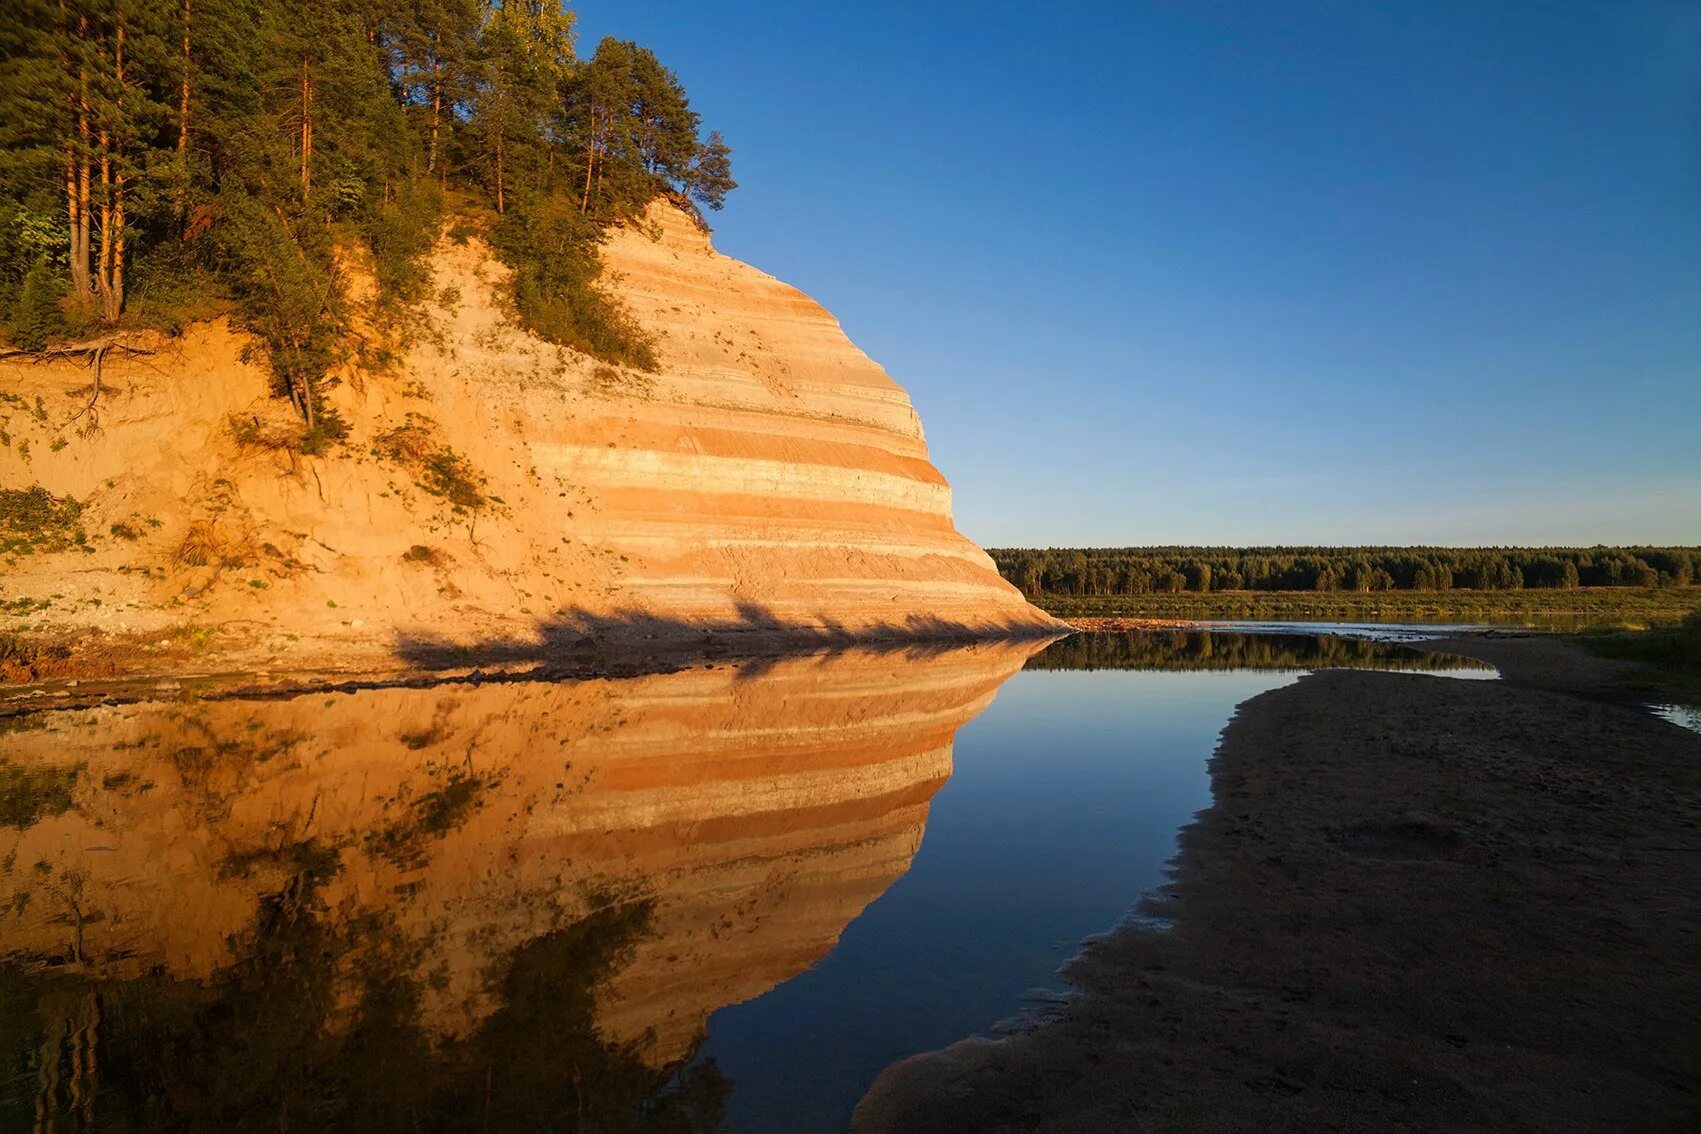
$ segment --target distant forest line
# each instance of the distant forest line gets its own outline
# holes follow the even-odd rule
[[[1701,587],[1617,587],[1556,589],[1351,592],[1255,591],[1184,592],[1102,596],[1034,595],[1031,600],[1049,613],[1069,621],[1098,618],[1166,621],[1227,620],[1341,622],[1450,622],[1537,625],[1552,628],[1628,627],[1674,624],[1701,607]]]
[[[1209,547],[1165,546],[1140,548],[990,549],[1001,574],[1029,596],[1109,596],[1227,592],[1354,592],[1479,590],[1484,591],[1556,590],[1583,587],[1692,587],[1701,581],[1701,547],[1483,548],[1407,547]]]

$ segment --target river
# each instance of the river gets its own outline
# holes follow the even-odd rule
[[[870,1081],[890,1062],[1003,1026],[1061,993],[1057,971],[1087,936],[1112,927],[1162,884],[1178,830],[1211,801],[1207,759],[1236,704],[1321,666],[1411,669],[1414,679],[1494,676],[1479,663],[1336,635],[1221,632],[1079,636],[1054,643],[842,651],[611,680],[467,682],[270,697],[194,696],[37,713],[0,722],[0,1128],[839,1130]]]

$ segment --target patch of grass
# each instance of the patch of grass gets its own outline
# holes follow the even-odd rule
[[[375,454],[409,467],[414,473],[416,481],[427,493],[444,498],[456,511],[477,511],[493,501],[482,492],[482,479],[466,459],[439,440],[434,423],[420,415],[409,413],[403,425],[380,435],[374,448]]]
[[[233,414],[227,420],[227,430],[240,449],[255,451],[286,453],[290,455],[321,455],[347,439],[352,431],[347,422],[333,406],[321,403],[317,408],[315,425],[309,427],[297,420],[282,424],[262,422],[255,416],[244,417]]]
[[[57,497],[39,484],[27,489],[0,489],[0,554],[29,554],[39,552],[60,552],[76,547],[88,548],[87,538],[79,521],[84,506],[71,496]]]
[[[1634,661],[1660,669],[1701,672],[1701,609],[1686,615],[1676,626],[1664,626],[1632,633],[1580,636],[1577,640],[1599,656]]]
[[[445,498],[453,506],[460,509],[475,510],[484,506],[487,499],[480,489],[470,465],[452,449],[446,446],[434,452],[424,465],[421,485],[429,493]]]
[[[222,568],[240,566],[253,561],[253,549],[246,539],[230,537],[220,530],[216,521],[199,520],[192,523],[171,553],[171,563],[176,568],[210,566]]]
[[[444,732],[440,726],[435,724],[427,729],[412,731],[403,731],[398,738],[404,746],[410,750],[416,751],[429,746],[443,739]]]
[[[586,393],[598,397],[609,397],[619,395],[642,397],[653,396],[656,386],[656,380],[648,374],[632,370],[623,370],[604,364],[597,364],[582,384]]]
[[[140,538],[141,532],[133,526],[123,522],[114,522],[109,527],[110,534],[117,538],[132,542]]]
[[[436,423],[429,418],[410,411],[404,419],[404,423],[378,436],[373,448],[374,455],[410,466],[422,464],[437,445]]]
[[[136,324],[155,328],[173,337],[180,336],[190,323],[214,318],[229,312],[233,305],[227,290],[212,271],[195,261],[177,241],[137,257],[133,264],[132,283],[126,298],[126,318]]]
[[[282,847],[234,851],[219,863],[218,874],[219,879],[248,878],[256,869],[268,869],[307,879],[322,880],[334,877],[342,868],[340,848],[321,843],[316,839],[285,843]]]
[[[291,422],[281,425],[263,422],[256,416],[242,416],[233,414],[226,421],[227,430],[239,448],[249,450],[302,453],[306,432],[305,426],[298,422]]]
[[[480,229],[477,223],[471,218],[463,215],[454,217],[447,230],[447,235],[451,242],[457,245],[465,245],[469,239],[480,234]]]
[[[165,635],[166,639],[175,643],[179,643],[192,650],[202,650],[210,646],[217,639],[218,631],[212,628],[193,623],[180,623],[170,628]]]

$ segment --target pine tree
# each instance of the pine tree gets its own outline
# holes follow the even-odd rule
[[[404,104],[416,113],[426,152],[426,172],[446,184],[448,171],[444,156],[446,131],[459,121],[460,111],[475,89],[479,64],[479,37],[482,14],[479,0],[402,0],[395,9],[388,35],[392,71]]]
[[[685,180],[687,193],[691,199],[712,210],[718,211],[724,207],[726,196],[738,186],[731,174],[730,151],[719,129],[710,133],[708,140],[698,151]]]
[[[491,9],[481,33],[482,79],[475,103],[475,118],[478,124],[481,162],[498,214],[505,214],[516,181],[533,185],[548,162],[548,151],[560,104],[561,89],[573,65],[573,18],[558,6],[533,1],[507,4]]]

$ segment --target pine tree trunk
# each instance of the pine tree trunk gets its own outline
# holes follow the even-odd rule
[[[495,170],[497,211],[500,216],[505,213],[504,181],[506,102],[506,93],[503,84],[499,81],[496,85],[496,100],[493,116],[495,123]]]
[[[313,141],[312,106],[313,89],[308,61],[304,58],[302,63],[301,90],[302,113],[300,140],[301,163],[300,168],[301,195],[303,204],[309,201],[311,184],[311,162]]]
[[[437,68],[438,73],[433,85],[432,123],[427,170],[429,174],[435,171],[437,167],[443,85],[440,68]]]
[[[183,0],[182,72],[178,121],[177,153],[179,184],[177,190],[177,210],[180,225],[186,233],[189,176],[188,159],[189,129],[189,115],[191,91],[191,42],[192,0]]]
[[[73,269],[80,278],[80,289],[77,295],[78,302],[86,308],[93,304],[94,292],[91,271],[92,243],[92,156],[91,129],[88,119],[88,107],[85,101],[80,118],[80,148],[77,195],[79,203],[78,212],[78,226],[73,235]]]
[[[101,151],[101,239],[98,284],[103,306],[103,319],[109,323],[117,322],[123,307],[125,237],[123,139],[103,128],[99,136]],[[115,122],[120,130],[124,128],[125,28],[121,23],[116,29],[114,53],[115,105]]]
[[[87,303],[91,294],[91,288],[86,253],[78,255],[78,234],[82,228],[81,200],[79,196],[76,172],[76,146],[68,145],[65,150],[65,166],[68,220],[70,233],[71,250],[69,258],[73,293],[79,303]]]
[[[93,305],[94,291],[90,270],[91,182],[91,135],[88,73],[81,52],[87,39],[88,21],[85,17],[79,21],[77,32],[79,49],[79,92],[76,108],[77,136],[75,147],[76,184],[73,188],[68,180],[68,189],[75,200],[69,209],[72,216],[71,249],[71,270],[75,302],[85,310]]]
[[[107,300],[115,234],[113,223],[112,167],[109,132],[103,128],[98,135],[100,154],[99,254],[96,269],[96,285],[104,306],[108,306]]]
[[[115,172],[114,199],[113,213],[115,230],[113,259],[105,296],[105,320],[109,323],[115,323],[123,311],[125,288],[126,226],[125,199],[125,178],[121,162]]]
[[[581,202],[581,213],[585,213],[588,209],[590,191],[595,155],[595,141],[596,117],[593,109],[590,115],[590,124],[587,133],[586,177]]]

